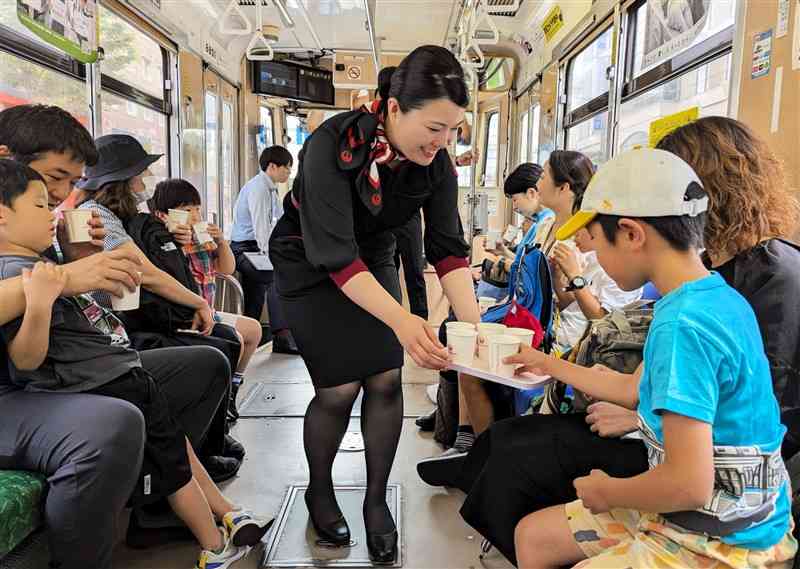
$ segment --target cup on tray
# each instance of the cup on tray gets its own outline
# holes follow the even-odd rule
[[[450,330],[459,328],[462,329],[475,330],[475,325],[468,322],[464,322],[452,321],[445,324],[448,334]]]
[[[520,341],[519,337],[507,334],[490,336],[488,340],[489,362],[489,368],[491,372],[503,376],[509,377],[515,374],[516,364],[504,364],[503,360],[518,353],[520,346]]]
[[[475,349],[478,333],[476,330],[463,327],[456,327],[448,330],[447,333],[448,347],[450,348],[453,358],[453,363],[465,366],[472,366],[474,361]]]
[[[534,331],[529,329],[523,328],[508,328],[505,333],[512,336],[518,337],[520,340],[520,344],[527,347],[532,347],[533,341],[535,336]]]
[[[70,244],[71,243],[82,243],[91,241],[90,228],[89,223],[92,217],[92,211],[88,209],[75,209],[71,210],[67,210],[63,212]]]
[[[188,224],[190,215],[188,211],[173,209],[168,209],[168,219],[167,224],[170,232],[174,231],[178,225],[184,225]]]
[[[489,355],[488,348],[488,337],[494,335],[503,334],[506,329],[505,325],[497,323],[480,323],[477,325],[478,337],[478,355],[481,360],[488,360]]]

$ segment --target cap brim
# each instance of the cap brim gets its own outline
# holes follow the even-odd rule
[[[150,167],[154,163],[164,156],[162,153],[155,155],[148,155],[137,164],[130,167],[93,178],[85,178],[79,181],[76,185],[77,188],[86,191],[94,191],[98,190],[103,186],[109,183],[127,180],[140,174]]]
[[[556,233],[556,239],[560,241],[566,240],[572,237],[581,229],[585,227],[597,216],[597,212],[579,211],[570,218]]]

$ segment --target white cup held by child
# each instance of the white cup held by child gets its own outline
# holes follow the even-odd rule
[[[516,368],[515,364],[504,364],[503,360],[518,353],[520,345],[520,338],[510,335],[494,335],[489,337],[488,341],[489,359],[489,367],[492,372],[502,376],[513,376]]]
[[[508,328],[505,333],[511,336],[518,337],[521,345],[528,347],[532,347],[533,341],[535,336],[534,331],[529,329],[523,328]]]
[[[203,221],[193,225],[193,229],[195,237],[198,243],[201,244],[213,242],[213,238],[211,236],[208,232],[208,222]]]
[[[89,224],[92,217],[92,211],[87,209],[74,209],[63,212],[67,230],[69,243],[82,243],[91,241],[90,228]]]
[[[168,219],[167,223],[169,231],[172,232],[180,225],[184,225],[188,224],[190,215],[188,211],[173,209],[169,209],[168,214]]]

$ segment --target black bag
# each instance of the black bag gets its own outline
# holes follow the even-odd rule
[[[155,266],[170,275],[192,292],[199,293],[199,288],[190,270],[189,263],[182,250],[174,241],[172,235],[163,223],[150,214],[140,213],[126,224],[126,231],[140,249]],[[180,329],[190,329],[195,315],[195,309],[171,301],[142,288],[140,294],[140,307],[136,310],[117,313],[127,329],[134,332],[138,331],[171,334]]]
[[[488,259],[484,259],[481,268],[481,280],[493,286],[500,288],[508,288],[509,282],[509,270],[511,261],[508,261],[501,257],[496,263]]]
[[[437,406],[435,414],[434,440],[447,448],[453,447],[457,435],[459,410],[458,387],[458,379],[457,372],[449,370],[440,372],[439,385],[437,392]]]

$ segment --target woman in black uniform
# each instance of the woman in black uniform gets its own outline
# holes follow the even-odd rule
[[[425,256],[437,269],[445,293],[460,320],[478,322],[479,314],[467,261],[468,251],[458,213],[458,179],[447,149],[463,119],[468,96],[462,68],[453,55],[442,47],[422,46],[405,57],[388,84],[381,85],[381,100],[354,112],[337,115],[320,126],[304,145],[293,190],[285,198],[285,213],[270,236],[270,255],[275,268],[276,283],[292,332],[312,378],[316,394],[305,413],[304,442],[311,478],[306,496],[311,520],[320,538],[335,545],[348,545],[351,535],[334,496],[331,468],[357,396],[363,386],[362,425],[366,448],[367,492],[363,508],[370,556],[375,563],[392,563],[396,557],[397,531],[386,502],[386,489],[400,434],[403,412],[401,373],[405,349],[418,365],[437,370],[447,366],[448,354],[426,322],[402,308],[400,286],[393,260],[395,241],[390,229],[404,225],[421,208],[425,214]]]

